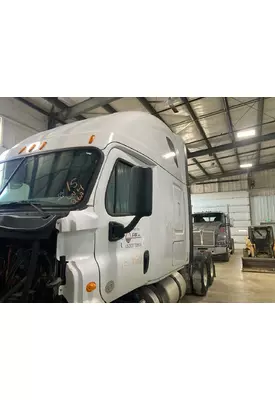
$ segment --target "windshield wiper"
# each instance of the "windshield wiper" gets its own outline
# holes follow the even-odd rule
[[[49,216],[49,214],[46,214],[42,208],[40,203],[38,203],[26,200],[22,200],[22,201],[15,202],[11,202],[3,204],[2,205],[14,206],[17,205],[29,205],[36,209],[43,218],[48,218]]]

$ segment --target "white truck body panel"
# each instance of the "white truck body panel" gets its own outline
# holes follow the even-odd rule
[[[82,210],[71,211],[68,216],[59,220],[56,226],[59,232],[57,240],[57,258],[64,254],[68,261],[66,277],[66,284],[62,289],[64,295],[69,302],[110,302],[139,287],[158,281],[188,264],[190,259],[190,244],[189,229],[191,224],[187,183],[187,167],[185,149],[182,139],[174,135],[164,123],[146,113],[136,112],[123,112],[65,125],[30,137],[1,155],[0,161],[25,156],[18,153],[22,147],[27,146],[26,152],[33,144],[37,144],[32,154],[77,147],[96,147],[102,151],[104,160],[86,208]],[[106,190],[114,165],[118,159],[137,166],[145,166],[153,168],[153,210],[151,216],[142,218],[134,230],[120,240],[113,242],[108,241],[108,225],[110,221],[120,222],[125,226],[132,220],[133,216],[113,216],[108,214],[105,202]],[[144,253],[149,250],[150,258],[148,271],[144,273]],[[92,281],[97,283],[97,289],[90,293],[85,290],[87,283]],[[37,150],[42,142],[48,142],[42,150]],[[91,135],[95,135],[93,143],[87,144]],[[175,151],[170,147],[172,141]]]

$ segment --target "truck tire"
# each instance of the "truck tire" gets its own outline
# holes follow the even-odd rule
[[[213,259],[211,252],[206,252],[204,253],[206,264],[207,264],[208,276],[208,287],[210,287],[213,283],[215,276],[215,267]]]
[[[223,255],[222,259],[224,262],[228,262],[229,260],[229,252],[227,248],[227,252]]]
[[[145,286],[137,290],[138,298],[139,298],[138,302],[141,303],[160,303],[160,300],[154,290],[153,291],[151,287]]]
[[[182,269],[178,271],[183,277],[186,283],[186,293],[184,294],[192,294],[193,290],[192,289],[191,274],[190,269],[191,271],[191,266],[189,265],[187,266],[186,266]]]
[[[234,243],[234,239],[232,239],[231,242],[231,247],[230,251],[231,255],[233,255],[235,251]]]
[[[209,285],[209,278],[207,264],[205,259],[202,259],[197,261],[191,270],[191,277],[192,281],[193,293],[198,296],[205,296],[207,293]]]
[[[215,269],[215,267],[212,256],[208,265],[208,285],[209,287],[213,284],[215,276],[216,276]]]

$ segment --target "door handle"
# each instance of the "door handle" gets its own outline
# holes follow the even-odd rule
[[[147,249],[144,253],[143,260],[143,270],[144,274],[146,274],[149,268],[149,252]]]

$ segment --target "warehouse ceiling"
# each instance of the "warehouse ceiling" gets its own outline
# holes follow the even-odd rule
[[[244,164],[253,164],[249,171],[275,168],[275,98],[269,97],[262,98],[258,97],[177,97],[171,98],[161,97],[116,98],[112,97],[106,98],[49,97],[45,98],[15,98],[49,117],[49,129],[56,125],[121,111],[146,111],[162,120],[176,134],[182,137],[187,146],[189,176],[191,181],[198,182],[230,176],[248,172],[248,169],[239,168]],[[251,136],[239,137],[240,131],[243,136],[243,131],[251,131]]]

